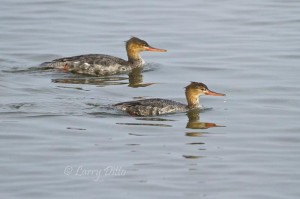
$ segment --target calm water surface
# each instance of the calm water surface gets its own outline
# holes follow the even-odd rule
[[[0,102],[1,148],[0,152],[1,172],[0,188],[1,198],[202,198],[252,198],[266,199],[283,198],[300,198],[300,127],[299,123],[300,103],[300,33],[300,1],[265,0],[257,1],[204,1],[194,0],[165,2],[156,0],[148,1],[71,1],[3,0],[0,7],[0,68]],[[126,58],[124,43],[130,36],[136,36],[146,40],[155,47],[168,49],[167,53],[143,53],[143,57],[148,63],[146,72],[102,78],[82,76],[50,70],[28,69],[46,61],[61,57],[91,53],[103,53]],[[110,104],[137,98],[162,97],[184,102],[184,87],[191,81],[203,81],[214,91],[226,93],[227,97],[201,97],[201,103],[214,109],[195,114],[176,114],[152,118],[134,118],[108,108]]]

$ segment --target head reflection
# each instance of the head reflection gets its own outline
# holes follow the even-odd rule
[[[223,127],[225,126],[221,126],[214,123],[205,122],[201,122],[200,119],[200,109],[193,109],[187,112],[188,120],[186,127],[186,128],[193,129],[207,129],[213,127]]]
[[[142,87],[146,87],[151,85],[155,83],[143,83],[143,76],[142,74],[143,68],[139,67],[141,68],[136,68],[132,69],[132,70],[128,75],[129,79],[129,83],[128,86],[134,88]]]

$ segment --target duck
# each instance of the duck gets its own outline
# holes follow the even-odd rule
[[[154,98],[132,101],[123,102],[112,105],[112,107],[116,109],[127,113],[132,116],[155,116],[169,114],[173,113],[184,112],[195,109],[201,109],[202,105],[200,104],[199,97],[202,95],[221,96],[225,96],[225,94],[215,92],[210,90],[204,83],[200,82],[192,82],[187,86],[185,88],[185,93],[187,104],[185,104],[168,99]]]
[[[59,69],[66,72],[70,72],[80,74],[90,75],[97,76],[102,76],[119,74],[128,73],[132,71],[132,69],[142,67],[144,66],[145,62],[139,54],[144,51],[157,52],[165,52],[168,50],[152,47],[145,41],[136,37],[131,37],[126,43],[126,48],[128,60],[109,55],[101,54],[88,54],[63,58],[55,59],[49,62],[45,62],[40,65],[49,68]]]

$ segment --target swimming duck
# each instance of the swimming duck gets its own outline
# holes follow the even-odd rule
[[[81,74],[94,75],[98,76],[111,75],[125,73],[129,73],[133,68],[142,67],[145,63],[143,59],[141,58],[140,53],[144,51],[159,52],[166,52],[167,50],[151,47],[147,42],[136,37],[131,37],[126,43],[126,48],[128,60],[126,60],[116,57],[108,55],[100,54],[91,54],[75,56],[56,59],[50,62],[46,62],[40,65],[50,68],[54,68],[63,70],[67,72],[71,72]]]
[[[126,112],[130,115],[135,116],[154,116],[172,113],[181,112],[185,112],[189,110],[202,107],[199,101],[199,95],[225,96],[225,94],[217,93],[208,89],[208,88],[204,83],[198,82],[192,82],[187,86],[185,88],[185,92],[187,104],[185,104],[171,100],[167,99],[163,99],[157,98],[132,101],[118,103],[113,105],[113,107],[119,110]]]

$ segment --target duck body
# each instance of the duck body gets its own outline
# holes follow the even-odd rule
[[[142,40],[135,37],[133,37],[126,42],[126,48],[128,60],[126,60],[113,56],[102,54],[90,54],[68,57],[56,59],[50,62],[46,62],[41,65],[43,66],[63,70],[63,71],[81,74],[94,75],[99,76],[120,74],[127,73],[131,72],[132,69],[144,66],[145,61],[141,58],[140,53],[144,51],[162,52],[166,52],[166,50],[152,47],[146,42]]]
[[[124,73],[128,73],[135,67],[141,67],[143,63],[133,63],[131,64],[127,61],[123,59],[116,57],[108,55],[100,54],[88,54],[86,55],[82,55],[57,59],[54,60],[46,65],[49,67],[63,70],[67,72],[82,74],[101,76],[119,74]]]
[[[117,109],[126,112],[130,115],[135,116],[155,116],[159,115],[175,113],[180,112],[184,112],[188,110],[189,110],[187,105],[172,100],[156,98],[152,98],[154,99],[148,99],[133,101],[124,102],[112,105]]]

